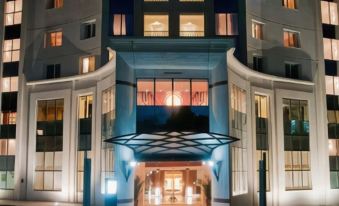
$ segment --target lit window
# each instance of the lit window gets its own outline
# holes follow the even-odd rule
[[[287,47],[293,47],[298,48],[300,47],[300,43],[299,32],[288,30],[284,30],[284,46]]]
[[[45,39],[46,43],[45,44],[45,48],[48,47],[57,47],[62,46],[62,44],[63,32],[61,31],[55,31],[53,32],[49,32],[45,35]]]
[[[113,35],[116,36],[122,36],[126,35],[126,15],[124,14],[114,14],[113,17]]]
[[[63,0],[47,0],[47,4],[46,8],[49,9],[58,9],[63,7]]]
[[[292,63],[285,63],[285,75],[287,78],[298,79],[300,78],[300,64]]]
[[[178,0],[181,2],[204,2],[204,0]]]
[[[1,125],[15,125],[16,123],[16,112],[2,112],[1,115]]]
[[[144,2],[168,2],[168,0],[144,0]]]
[[[305,190],[312,189],[311,172],[310,148],[309,125],[308,105],[307,101],[298,100],[284,99],[283,102],[284,140],[285,162],[285,186],[286,190]]]
[[[339,96],[339,77],[333,76],[325,76],[326,90],[326,94],[329,95],[334,95]]]
[[[15,62],[20,60],[20,39],[14,39],[12,40],[5,40],[4,42],[3,57],[3,61],[6,62]]]
[[[216,14],[216,35],[224,36],[229,35],[238,35],[238,15],[235,13],[218,13],[220,14]]]
[[[324,38],[323,40],[324,48],[324,58],[330,60],[334,60],[339,61],[339,40],[333,39]]]
[[[169,19],[168,15],[153,15],[149,14],[151,15],[144,15],[144,36],[159,37],[165,37],[169,35]]]
[[[84,57],[81,57],[80,62],[80,73],[83,74],[90,73],[88,72],[93,72],[95,69],[95,56],[88,56]]]
[[[205,80],[176,79],[172,80],[168,79],[162,79],[150,80],[145,79],[141,80],[138,80],[137,85],[137,105],[140,106],[192,106],[208,106],[208,82]]]
[[[0,189],[11,190],[15,189],[14,188],[14,170],[15,156],[16,150],[15,139],[0,139],[0,152],[1,160],[2,166],[1,164],[0,179]]]
[[[21,24],[22,16],[22,0],[17,0],[15,1],[6,1],[5,8],[5,24],[6,26],[11,25]]]
[[[256,21],[252,21],[252,38],[260,40],[263,40],[263,30],[264,24]]]
[[[36,142],[35,165],[34,190],[45,191],[61,191],[62,177],[63,139],[63,119],[64,103],[63,99],[59,99],[55,100],[39,100],[37,104],[37,121]]]
[[[180,36],[183,37],[203,37],[205,34],[204,15],[202,14],[181,14],[180,17]]]
[[[282,0],[282,4],[285,8],[292,9],[297,9],[297,7],[296,0]]]
[[[2,92],[13,92],[18,91],[18,78],[17,76],[15,77],[4,77],[2,80]]]
[[[321,1],[321,5],[322,19],[322,23],[327,24],[338,25],[338,10],[337,3],[325,1]]]
[[[85,22],[81,24],[81,40],[92,38],[96,36],[96,21],[94,20],[90,20],[92,21]]]

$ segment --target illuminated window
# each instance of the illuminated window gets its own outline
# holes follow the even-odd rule
[[[339,96],[339,77],[333,76],[325,76],[326,90],[326,94],[329,95],[335,95]]]
[[[144,0],[144,2],[168,2],[168,0]]]
[[[204,0],[179,0],[179,2],[204,2]]]
[[[4,77],[2,80],[2,92],[13,92],[18,91],[18,78],[17,76],[15,77]]]
[[[308,105],[307,101],[298,100],[284,99],[283,102],[283,110],[284,132],[284,140],[285,162],[285,186],[286,190],[305,190],[312,189],[310,158],[310,143],[309,130]]]
[[[233,35],[238,35],[238,15],[235,13],[220,13],[216,14],[216,35],[224,36]]]
[[[61,31],[56,31],[52,32],[48,32],[45,36],[45,48],[48,47],[57,47],[62,46],[62,44],[63,32]]]
[[[63,7],[63,0],[47,0],[47,3],[46,8],[49,9],[58,9]]]
[[[185,37],[203,37],[205,34],[204,15],[205,14],[180,14],[180,36]]]
[[[101,128],[102,140],[104,140],[113,137],[115,114],[115,89],[116,88],[112,87],[107,89],[102,92],[102,124]],[[101,193],[105,193],[105,178],[109,178],[114,177],[114,145],[107,143],[102,143],[101,146]]]
[[[137,85],[138,92],[137,99],[137,105],[140,106],[192,106],[208,106],[208,83],[206,80],[174,79],[162,79],[150,80],[145,79],[141,80],[138,80]]]
[[[37,120],[36,143],[35,163],[34,184],[34,190],[45,191],[61,191],[62,187],[62,174],[63,142],[63,122],[64,102],[61,98],[57,100],[39,100],[37,104]]]
[[[91,143],[92,143],[91,139],[92,135],[91,136],[92,130],[92,114],[93,96],[80,96],[79,99],[79,105],[78,120],[79,124],[78,137],[78,141],[77,164],[77,191],[82,193],[83,189],[84,166],[84,157],[86,151],[87,153],[87,157],[90,157],[91,153]]]
[[[16,140],[14,139],[0,139],[0,185],[0,189],[13,190],[14,188],[14,168],[15,162],[16,144]]]
[[[301,73],[300,64],[292,63],[285,63],[285,77],[295,79],[299,79],[301,75],[299,74]]]
[[[297,9],[297,7],[296,0],[282,0],[282,4],[285,8],[292,9]]]
[[[258,183],[259,177],[259,160],[263,160],[263,155],[266,154],[266,175],[267,179],[266,182],[267,186],[266,187],[268,192],[270,189],[270,180],[269,163],[270,159],[269,150],[269,143],[268,122],[268,114],[269,110],[268,103],[268,97],[266,96],[259,95],[255,95],[255,103],[256,125],[256,164],[257,176],[256,180],[257,182],[257,190],[259,190],[259,181]]]
[[[93,72],[95,69],[95,56],[89,56],[85,57],[81,57],[80,60],[80,73],[83,74],[90,73],[88,72]]]
[[[113,35],[116,36],[122,36],[126,35],[126,15],[124,14],[114,14],[113,17]]]
[[[252,38],[260,40],[263,40],[263,30],[264,24],[256,21],[252,21]]]
[[[300,46],[300,41],[299,32],[288,30],[284,30],[284,46],[287,47],[292,47],[299,48]]]
[[[339,61],[339,40],[333,39],[324,38],[323,40],[324,48],[324,57],[325,59]]]
[[[15,62],[20,60],[20,39],[15,39],[11,40],[4,40],[3,57],[3,61],[6,62]]]
[[[16,112],[2,112],[1,115],[1,122],[0,124],[3,125],[15,125],[16,123]]]
[[[22,18],[22,0],[17,0],[13,1],[6,1],[5,6],[5,26],[20,24],[21,24]]]
[[[248,182],[247,175],[248,177],[247,160],[247,148],[246,144],[247,140],[247,111],[246,104],[247,106],[246,97],[246,91],[232,84],[231,91],[231,100],[230,102],[231,106],[230,110],[231,114],[231,130],[230,135],[239,139],[241,141],[238,141],[232,145],[232,187],[233,195],[235,196],[248,193]]]
[[[169,35],[169,19],[168,15],[164,14],[147,14],[149,15],[144,15],[144,36],[157,37],[165,37]]]
[[[338,10],[337,3],[325,1],[321,1],[321,5],[322,19],[322,23],[327,24],[338,25]]]

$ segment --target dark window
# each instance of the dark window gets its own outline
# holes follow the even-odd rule
[[[81,40],[86,39],[88,39],[96,36],[96,23],[95,21],[92,21],[88,22],[82,23],[81,28]]]
[[[1,108],[3,112],[6,111],[16,112],[17,108],[17,92],[4,92],[6,93],[2,93],[2,103]]]
[[[263,57],[259,56],[253,56],[253,69],[256,71],[262,72],[263,70]]]
[[[48,79],[59,78],[60,76],[60,70],[61,70],[60,66],[61,68],[60,64],[50,64],[52,65],[47,65],[46,69],[47,67],[46,78]]]
[[[331,76],[337,76],[337,62],[332,60],[325,60],[325,74]]]
[[[289,63],[285,63],[285,75],[287,78],[298,79],[300,78],[300,66],[299,64]]]
[[[6,26],[5,29],[5,35],[4,39],[7,40],[12,39],[16,39],[20,38],[21,32],[21,24],[15,24],[17,25]]]
[[[336,26],[334,25],[324,24],[322,25],[323,31],[323,37],[326,38],[332,39],[336,39],[335,34],[336,34],[335,30]]]
[[[7,62],[3,64],[3,77],[7,77],[18,76],[19,62]]]

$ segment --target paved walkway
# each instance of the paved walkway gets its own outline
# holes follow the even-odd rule
[[[24,201],[14,201],[4,200],[0,200],[0,205],[3,206],[80,206],[83,204],[62,203],[60,202],[42,202]]]

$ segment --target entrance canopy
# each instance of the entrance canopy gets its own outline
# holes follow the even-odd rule
[[[113,144],[126,146],[130,148],[134,151],[136,160],[141,161],[169,161],[173,160],[180,161],[189,161],[209,159],[214,149],[220,146],[229,144],[238,140],[238,139],[227,135],[214,133],[204,133],[182,132],[157,132],[148,134],[144,133],[140,134],[131,134],[114,137],[105,141]]]

